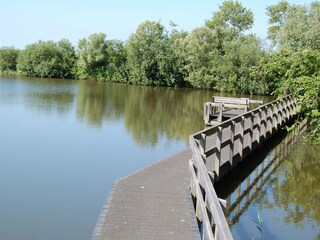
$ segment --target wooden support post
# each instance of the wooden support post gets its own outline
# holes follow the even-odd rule
[[[222,134],[222,127],[218,127],[216,139],[216,156],[214,165],[215,165],[214,167],[217,178],[216,177],[217,182],[219,180],[220,170],[221,153]]]
[[[205,124],[209,124],[210,120],[210,102],[206,102],[208,103],[204,103],[204,118]]]
[[[254,117],[252,113],[248,119],[249,119],[249,133],[248,146],[251,152],[252,148],[253,138],[253,133]]]
[[[223,103],[219,103],[219,111],[218,122],[222,122],[223,118],[223,112],[224,104]]]
[[[262,111],[260,108],[259,111],[257,114],[257,118],[256,133],[256,137],[257,135],[256,140],[258,145],[260,144],[261,132],[261,125]]]
[[[230,145],[229,152],[229,161],[231,166],[233,167],[234,165],[234,144],[235,128],[235,121],[232,121],[230,127],[231,128],[230,135],[230,143],[229,147]]]
[[[272,128],[276,130],[277,130],[278,126],[278,110],[277,103],[273,105],[272,112]]]
[[[240,160],[241,162],[243,157],[244,141],[244,123],[245,119],[242,115],[241,118],[239,132],[240,137],[239,140],[239,147],[238,151],[240,156]]]
[[[201,134],[200,143],[199,150],[200,148],[200,153],[203,154],[205,154],[206,150],[206,134],[202,133]]]
[[[264,107],[262,111],[263,111],[263,119],[262,117],[263,122],[263,126],[262,130],[263,129],[261,133],[261,135],[264,139],[265,140],[266,140],[267,126],[267,107]]]

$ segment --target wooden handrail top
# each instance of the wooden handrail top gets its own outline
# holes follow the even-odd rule
[[[270,106],[275,105],[275,104],[280,102],[283,100],[291,98],[291,95],[286,95],[288,96],[285,96],[267,103],[261,106],[259,106],[259,108],[254,109],[237,116],[237,117],[229,119],[223,122],[222,122],[215,126],[210,127],[195,133],[191,135],[192,137],[197,138],[196,136],[199,135],[203,134],[207,135],[209,133],[215,133],[217,128],[220,127],[224,128],[228,126],[229,126],[235,122],[238,122],[242,120],[242,118],[245,118],[251,115],[253,115],[262,109],[267,108]]]

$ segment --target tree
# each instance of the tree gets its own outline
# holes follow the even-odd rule
[[[315,2],[310,5],[310,7],[299,5],[291,5],[284,1],[281,1],[280,3],[271,6],[267,8],[267,13],[269,17],[269,22],[271,25],[268,30],[268,36],[270,40],[272,40],[274,46],[280,49],[287,49],[291,50],[296,51],[303,48],[316,49],[320,49],[320,31],[318,26],[320,25],[320,2]]]
[[[289,6],[289,4],[285,1],[283,0],[278,3],[279,4],[272,5],[267,7],[267,15],[269,16],[269,20],[268,21],[270,25],[270,26],[268,29],[268,38],[274,42],[274,45],[277,41],[278,43],[278,33],[282,24],[283,24],[285,16],[285,14]]]
[[[219,11],[213,13],[213,17],[211,19],[206,21],[206,26],[213,29],[219,28],[225,30],[231,29],[237,33],[243,32],[252,28],[254,20],[252,11],[249,10],[243,7],[240,2],[236,1],[228,0],[223,2],[223,4],[219,7]]]
[[[3,47],[1,48],[0,49],[0,73],[16,71],[16,68],[18,56],[20,51],[16,49],[13,47]]]
[[[256,69],[256,74],[267,83],[270,83],[272,91],[279,95],[290,93],[294,96],[298,103],[301,107],[300,112],[309,118],[311,122],[312,130],[310,136],[316,143],[320,143],[320,63],[320,50],[302,49],[297,51],[289,50],[284,50],[274,53],[267,57],[262,65]]]
[[[40,41],[33,44],[27,45],[26,49],[22,51],[19,55],[18,59],[17,68],[18,74],[26,76],[39,77],[53,77],[62,78],[71,77],[71,70],[73,66],[75,55],[74,50],[71,44],[68,40],[63,39],[57,43],[52,41]]]
[[[188,75],[188,73],[185,67],[185,66],[187,62],[186,61],[184,52],[185,52],[184,44],[185,39],[188,35],[188,33],[184,31],[177,31],[175,28],[177,25],[172,22],[170,23],[173,28],[170,33],[169,38],[169,49],[167,65],[168,66],[168,70],[167,70],[171,75],[172,82],[168,85],[181,87],[185,87],[189,86],[187,81],[186,79]]]
[[[127,42],[128,62],[128,67],[130,71],[130,82],[145,85],[160,85],[163,80],[160,74],[160,56],[164,54],[162,54],[164,46],[163,40],[167,37],[164,31],[164,26],[157,22],[153,22],[147,21],[139,25],[135,33],[131,35]]]
[[[245,31],[250,29],[253,24],[253,12],[245,8],[237,1],[224,1],[217,12],[213,13],[212,18],[206,21],[206,26],[211,32],[210,42],[207,48],[207,50],[198,54],[209,57],[210,68],[206,67],[207,71],[210,71],[211,80],[209,80],[212,84],[203,86],[225,91],[247,93],[265,93],[266,88],[263,82],[259,79],[251,77],[251,69],[259,64],[259,59],[264,55],[264,51],[262,49],[262,42],[254,35],[246,35]],[[207,65],[201,64],[203,66]]]
[[[57,42],[57,47],[61,57],[61,67],[64,74],[63,78],[73,78],[73,72],[75,61],[75,50],[73,46],[70,41],[66,39],[63,39]]]
[[[83,38],[79,40],[78,45],[76,52],[77,53],[76,72],[76,76],[81,79],[86,79],[90,78],[98,80],[105,80],[105,74],[106,68],[108,61],[107,50],[108,46],[106,40],[106,34],[102,33],[93,34],[88,37],[88,39]]]
[[[217,85],[218,89],[225,91],[229,91],[241,93],[252,94],[267,94],[267,88],[265,82],[258,78],[254,78],[251,73],[253,68],[259,65],[260,59],[266,54],[262,49],[262,43],[256,36],[252,35],[246,35],[242,34],[237,38],[235,38],[228,42],[224,47],[224,54],[220,57],[220,61],[216,63],[217,69]]]
[[[127,54],[123,42],[122,42],[118,40],[110,40],[108,41],[107,42],[107,62],[105,76],[105,80],[108,81],[123,82],[127,82],[129,77],[128,74],[127,65],[126,67],[127,61]]]
[[[128,57],[128,67],[130,74],[129,82],[132,83],[145,85],[168,86],[176,86],[180,85],[179,79],[177,82],[175,63],[175,56],[171,47],[168,34],[163,25],[158,22],[146,21],[139,25],[135,33],[131,35],[127,42],[126,46]]]
[[[192,87],[199,88],[214,88],[216,84],[215,81],[215,77],[213,71],[213,62],[217,56],[215,53],[215,39],[212,32],[209,28],[205,27],[201,27],[193,30],[180,44],[181,54],[185,61],[185,69],[187,73],[186,80]]]

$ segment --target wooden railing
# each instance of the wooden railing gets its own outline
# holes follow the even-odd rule
[[[295,148],[299,139],[299,134],[305,132],[307,128],[307,119],[305,119],[292,131],[288,132],[284,138],[276,146],[269,150],[267,154],[264,157],[262,162],[258,164],[246,174],[242,176],[239,176],[235,179],[240,180],[238,184],[233,186],[232,189],[226,198],[227,204],[227,208],[226,217],[230,226],[238,222],[240,217],[247,209],[252,201],[256,198],[267,181],[271,178],[273,174],[276,170],[286,158],[292,150],[294,148]],[[252,157],[256,159],[257,157]],[[259,155],[258,159],[260,159]]]
[[[189,163],[189,169],[191,177],[191,193],[194,199],[196,215],[202,227],[201,234],[203,239],[233,239],[224,212],[226,204],[225,200],[219,199],[214,189],[214,182],[217,181],[233,167],[273,134],[282,126],[296,114],[297,106],[296,102],[289,96],[287,96],[264,105],[258,108],[226,121],[216,126],[204,130],[190,136],[190,145],[192,150],[193,156]]]

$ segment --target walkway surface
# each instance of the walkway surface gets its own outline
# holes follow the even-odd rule
[[[187,193],[186,189],[190,186],[190,182],[188,168],[188,161],[192,155],[190,148],[179,153],[157,163],[145,169],[118,181],[114,186],[112,194],[105,204],[100,215],[97,225],[93,234],[92,239],[97,240],[108,239],[117,240],[119,239],[124,240],[128,239],[132,240],[165,239],[182,239],[186,240],[190,239],[199,239],[199,235],[194,215],[192,218],[193,208],[190,197]]]

